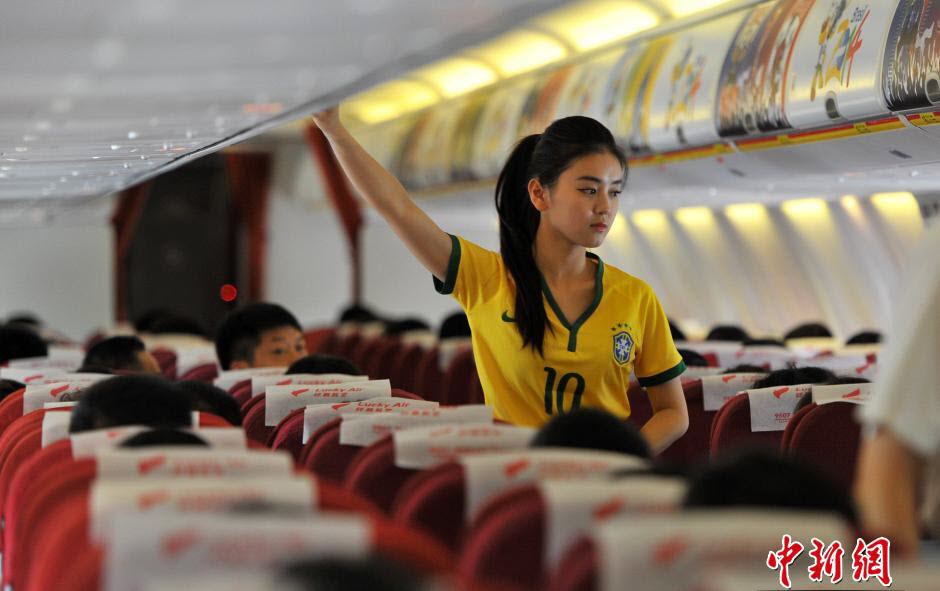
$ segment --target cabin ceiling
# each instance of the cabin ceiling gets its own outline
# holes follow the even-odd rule
[[[21,205],[60,202],[79,203],[126,187],[196,157],[244,139],[395,76],[404,71],[498,34],[564,2],[560,0],[346,0],[342,2],[299,0],[200,0],[196,2],[180,0],[39,0],[6,5],[0,27],[0,203]]]

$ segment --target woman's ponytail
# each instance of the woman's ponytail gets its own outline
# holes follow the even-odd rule
[[[500,250],[503,261],[514,280],[516,289],[514,319],[523,341],[523,347],[531,345],[541,354],[547,318],[542,299],[541,278],[533,255],[533,245],[541,216],[528,197],[528,184],[531,177],[530,166],[535,149],[540,139],[540,133],[526,137],[520,141],[510,155],[498,178],[496,188],[496,207],[499,218]]]

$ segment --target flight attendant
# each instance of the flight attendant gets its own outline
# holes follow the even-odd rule
[[[354,186],[385,219],[417,259],[432,273],[437,291],[454,296],[469,316],[474,354],[485,397],[497,418],[519,425],[539,426],[553,416],[582,406],[602,408],[626,419],[631,411],[626,395],[631,371],[646,388],[654,413],[641,430],[654,452],[663,450],[687,430],[688,416],[679,376],[686,368],[671,338],[666,316],[653,290],[644,282],[607,264],[586,249],[600,247],[615,217],[626,174],[626,158],[609,131],[601,123],[586,117],[569,117],[555,121],[543,133],[527,136],[515,147],[498,178],[495,198],[500,224],[500,253],[496,253],[443,231],[410,198],[398,180],[369,155],[340,123],[336,108],[314,115],[314,120],[328,138],[339,161]]]

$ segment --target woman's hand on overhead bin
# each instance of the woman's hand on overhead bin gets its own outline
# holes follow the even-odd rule
[[[338,106],[333,106],[333,107],[317,112],[312,115],[313,120],[322,131],[326,132],[341,126]]]

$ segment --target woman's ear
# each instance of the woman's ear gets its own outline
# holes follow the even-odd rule
[[[529,181],[527,188],[530,200],[534,207],[540,212],[545,211],[549,208],[548,192],[536,177]]]

